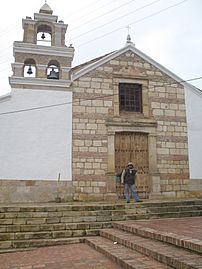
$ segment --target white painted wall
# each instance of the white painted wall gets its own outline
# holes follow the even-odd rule
[[[202,179],[202,93],[198,93],[193,90],[189,89],[185,89],[186,105],[187,113],[188,135],[189,156],[190,174],[190,178],[193,179]]]
[[[71,158],[72,136],[72,104],[37,110],[23,112],[4,115],[0,115],[0,179],[57,179],[59,173],[61,173],[61,180],[66,179],[71,181]],[[72,101],[72,93],[63,91],[34,90],[26,89],[14,89],[12,92],[12,97],[9,99],[0,100],[0,114],[4,112],[49,105]]]

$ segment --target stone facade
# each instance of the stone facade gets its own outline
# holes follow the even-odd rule
[[[170,77],[165,73],[140,57],[133,52],[129,50],[122,54],[85,74],[76,79],[72,84],[73,96],[73,182],[76,189],[75,199],[107,199],[115,193],[114,175],[115,171],[114,148],[114,136],[117,131],[135,131],[148,133],[149,137],[149,169],[151,190],[150,195],[166,197],[184,197],[187,195],[189,180],[188,156],[187,141],[187,129],[184,91],[183,86]],[[143,113],[119,113],[118,86],[120,82],[138,83],[142,84],[143,96]]]
[[[1,189],[0,196],[0,202],[46,202],[55,200],[57,192],[62,200],[102,200],[117,199],[115,175],[116,170],[115,151],[115,139],[117,133],[137,133],[146,135],[148,143],[148,158],[149,198],[177,198],[186,197],[194,194],[197,187],[190,182],[189,175],[187,130],[184,85],[179,78],[136,49],[129,37],[124,48],[76,67],[72,69],[71,65],[74,55],[74,47],[65,47],[65,36],[67,25],[61,21],[57,22],[57,16],[53,16],[50,8],[46,3],[40,11],[34,15],[34,21],[29,17],[23,20],[23,27],[24,31],[23,42],[14,42],[14,53],[15,61],[12,65],[13,74],[10,78],[11,89],[24,92],[22,99],[28,100],[25,93],[28,89],[30,97],[35,89],[42,95],[47,97],[49,90],[61,97],[65,92],[70,93],[71,100],[65,99],[66,103],[71,106],[72,113],[64,113],[63,121],[68,116],[68,120],[60,125],[64,133],[67,124],[72,125],[72,131],[65,137],[64,146],[68,140],[70,146],[62,158],[64,163],[66,157],[71,155],[66,166],[58,157],[54,165],[60,162],[63,170],[71,171],[72,178],[64,178],[60,185],[58,190],[57,180],[49,181],[57,176],[32,178],[27,182],[23,176],[16,181],[17,177],[2,178],[0,182]],[[133,83],[140,84],[142,89],[142,112],[120,112],[119,103],[119,83]],[[37,45],[37,35],[39,31],[52,33],[51,46]],[[52,64],[58,67],[59,75],[58,79],[47,79],[47,70]],[[24,77],[24,67],[32,64],[36,69],[35,77]],[[43,125],[42,118],[38,117],[38,124],[31,120],[32,126],[37,125],[37,131],[41,134],[39,126]],[[50,157],[47,145],[43,153],[48,157],[50,163]],[[35,106],[41,105],[39,97]],[[21,155],[23,161],[25,154],[21,151]],[[8,155],[8,161],[12,154]],[[23,128],[28,129],[25,124]],[[50,113],[47,118],[51,118]],[[54,138],[58,137],[54,133]],[[43,182],[43,178],[47,180]]]

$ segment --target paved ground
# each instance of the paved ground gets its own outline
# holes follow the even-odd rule
[[[0,269],[120,269],[120,267],[116,265],[111,261],[103,255],[91,248],[85,244],[73,244],[71,245],[50,247],[40,248],[35,250],[31,250],[24,252],[9,253],[5,254],[0,254]],[[166,219],[156,219],[152,220],[138,221],[141,225],[156,229],[160,231],[165,231],[174,233],[179,235],[183,235],[194,238],[202,240],[202,217],[194,217],[192,218]]]
[[[122,269],[109,259],[100,253],[96,251],[87,245],[83,243],[79,244],[74,244],[61,246],[47,247],[29,251],[4,254],[0,254],[0,268],[3,269]]]
[[[176,218],[164,219],[156,219],[150,220],[138,221],[138,225],[139,224],[144,227],[148,227],[156,230],[164,232],[168,232],[189,237],[196,239],[202,240],[202,217],[188,217],[186,218],[182,218],[174,219]],[[130,221],[127,222],[130,223]]]

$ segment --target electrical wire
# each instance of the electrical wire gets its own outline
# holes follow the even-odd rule
[[[101,6],[97,6],[96,9],[96,10],[99,9],[99,10],[102,9],[102,8],[112,4],[112,2],[114,1],[109,1],[108,3]],[[80,22],[81,18],[83,18],[88,17],[88,13],[82,16],[79,15],[79,20]],[[74,21],[78,21],[78,19],[76,19],[74,18],[71,22],[73,25],[74,23]],[[77,26],[79,27],[82,27],[83,26],[83,22],[81,26]],[[73,29],[69,31],[69,32],[73,31]],[[115,0],[114,0],[115,3],[117,1]],[[94,11],[93,9],[92,14]],[[97,2],[96,3],[97,5]],[[68,18],[69,20],[69,17]]]
[[[134,22],[129,23],[128,25],[136,24],[137,23],[146,20],[148,18],[152,17],[161,13],[169,9],[179,5],[189,0],[185,0],[178,3],[168,7],[160,10],[156,12],[151,14],[151,15],[146,16],[141,19],[138,20]],[[78,48],[85,45],[109,35],[122,29],[125,29],[125,26],[124,26],[117,28],[114,30],[96,38],[90,40],[81,44],[78,46],[76,47]],[[83,35],[84,35],[92,31],[94,31],[108,24],[109,23],[107,23],[95,28],[86,32],[82,34],[77,36],[73,39],[72,40],[79,38]],[[146,8],[146,7],[155,3],[161,0],[156,0],[151,3],[144,6],[132,12],[135,12],[141,9]],[[125,16],[125,15],[122,16],[117,18],[112,21],[108,22],[110,23]],[[10,61],[5,61],[5,63],[8,62]]]
[[[157,15],[170,9],[180,5],[189,0],[184,0],[175,4],[160,10],[151,14],[140,19],[130,23],[128,23],[128,25],[132,25],[143,21],[147,19]],[[124,26],[117,28],[114,30],[96,38],[90,40],[81,44],[82,45],[77,46],[77,48],[85,45],[92,42],[102,38],[113,33],[118,31],[122,29],[125,29],[125,24]]]
[[[115,8],[114,8],[111,10],[105,13],[95,17],[95,18],[89,20],[83,23],[82,22],[82,26],[87,24],[90,22],[91,22],[98,19],[99,18],[100,18],[114,12],[119,9],[122,8],[122,7],[127,5],[137,0],[130,0],[130,1],[123,4]],[[69,31],[70,32],[76,29],[82,27],[80,26],[78,26],[74,28]],[[162,0],[158,0],[156,1],[160,1]]]
[[[94,31],[114,22],[127,16],[131,14],[135,13],[139,11],[156,3],[162,0],[157,0],[155,1],[154,1],[148,4],[134,10],[121,16],[110,21],[106,23],[92,29],[86,32],[82,33],[77,36],[73,37],[75,38],[70,39],[71,41],[79,38],[84,35],[88,34],[90,32]]]
[[[32,111],[36,110],[45,109],[53,107],[57,107],[67,105],[78,103],[79,104],[83,102],[90,101],[98,99],[101,99],[109,97],[115,96],[118,94],[107,94],[109,95],[104,95],[93,97],[95,98],[81,100],[77,101],[72,101],[60,103],[48,105],[43,106],[35,107],[24,109],[17,110],[5,112],[0,113],[0,116],[4,115],[13,114],[24,112]],[[173,82],[169,83],[163,83],[163,85],[167,85],[180,84],[184,82],[194,81],[202,79],[202,75],[201,77],[198,77],[185,80],[182,80],[178,82],[176,81],[174,84]],[[159,85],[156,87],[160,87]],[[154,87],[156,86],[152,86],[152,88]],[[202,91],[198,89],[198,90],[202,92]]]

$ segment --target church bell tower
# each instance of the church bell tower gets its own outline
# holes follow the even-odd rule
[[[34,19],[28,16],[22,20],[22,25],[24,32],[23,37],[23,41],[15,41],[13,47],[14,63],[12,63],[12,67],[13,75],[8,79],[12,89],[16,88],[37,89],[44,89],[65,90],[70,84],[70,71],[74,54],[74,49],[71,44],[68,48],[65,44],[65,36],[68,25],[61,20],[58,21],[58,16],[53,15],[53,11],[46,2],[41,8],[38,13],[34,13]]]

